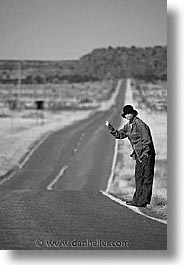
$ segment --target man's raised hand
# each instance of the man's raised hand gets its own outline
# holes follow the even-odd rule
[[[107,120],[105,123],[107,127],[109,126],[109,122]]]

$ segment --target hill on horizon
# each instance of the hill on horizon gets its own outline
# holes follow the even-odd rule
[[[92,52],[83,56],[78,60],[0,60],[0,83],[12,83],[16,84],[20,75],[20,68],[21,70],[21,79],[24,84],[37,83],[42,83],[46,82],[53,83],[59,83],[65,81],[72,82],[91,81],[115,78],[124,78],[131,77],[139,79],[143,79],[148,81],[155,80],[167,80],[167,46],[162,46],[146,47],[144,48],[132,46],[130,47],[119,47],[115,48],[111,47],[94,49]]]

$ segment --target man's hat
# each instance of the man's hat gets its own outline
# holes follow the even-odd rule
[[[134,106],[129,105],[125,105],[123,108],[123,112],[121,116],[124,118],[125,118],[125,115],[128,114],[133,114],[135,116],[139,113],[132,107]]]

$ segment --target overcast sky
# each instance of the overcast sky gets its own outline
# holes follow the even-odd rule
[[[94,48],[125,46],[143,46],[166,45],[167,41],[167,4],[166,0],[0,0],[0,59],[49,59],[53,60],[78,59],[85,54],[91,52]]]

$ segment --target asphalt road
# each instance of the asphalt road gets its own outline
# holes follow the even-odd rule
[[[0,197],[1,201],[0,208],[0,249],[167,249],[167,226],[163,224],[140,215],[123,206],[118,204],[99,192],[106,189],[108,180],[111,170],[114,148],[114,140],[105,127],[105,121],[108,120],[112,122],[115,127],[119,126],[122,107],[124,101],[125,81],[123,81],[120,92],[117,98],[116,106],[107,111],[99,112],[87,119],[52,134],[40,145],[21,169],[9,180],[0,185]]]

